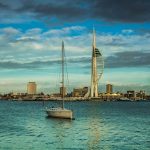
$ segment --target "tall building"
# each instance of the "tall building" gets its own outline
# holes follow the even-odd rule
[[[102,57],[102,55],[98,49],[96,47],[96,38],[95,31],[93,28],[93,37],[92,52],[92,60],[91,64],[92,62],[91,69],[91,87],[90,96],[93,97],[98,97],[98,83],[101,76],[103,72],[104,64]]]
[[[27,92],[28,94],[32,94],[32,95],[36,94],[36,90],[37,86],[35,82],[28,82],[27,87]]]
[[[113,92],[113,86],[111,84],[107,84],[106,87],[106,93],[108,94],[112,94]]]

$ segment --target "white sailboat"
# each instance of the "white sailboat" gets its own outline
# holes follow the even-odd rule
[[[73,119],[73,114],[72,110],[71,110],[64,108],[64,89],[65,91],[64,84],[64,43],[62,40],[62,96],[61,94],[62,98],[62,105],[61,107],[51,108],[46,108],[46,112],[48,116],[48,117],[57,118],[69,119]]]

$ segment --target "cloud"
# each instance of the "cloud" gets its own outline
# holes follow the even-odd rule
[[[150,58],[150,53],[146,51],[147,52],[137,51],[126,51],[122,52],[118,52],[113,54],[114,55],[108,56],[104,59],[104,68],[128,68],[132,67],[134,68],[141,67],[145,67],[149,68],[150,66],[150,61],[149,56]],[[73,61],[73,60],[69,62],[76,63],[74,62],[79,63],[84,67],[82,68],[89,69],[91,66],[91,58],[89,57],[84,57],[86,58],[79,57],[81,58],[75,59],[78,61]]]
[[[115,54],[112,56],[107,57],[105,61],[105,67],[108,68],[114,68],[129,67],[150,67],[150,61],[149,56],[150,58],[150,53],[148,52],[132,51],[133,52],[129,51],[125,51],[127,52],[119,52]]]
[[[35,69],[36,67],[36,65],[32,65],[35,63],[21,63],[9,61],[10,62],[0,62],[0,68],[3,69],[12,69],[10,70],[19,69]]]
[[[67,0],[62,1],[64,2],[57,3],[53,1],[50,1],[46,3],[42,3],[41,1],[37,2],[24,3],[22,7],[17,10],[19,12],[29,12],[33,13],[36,17],[40,18],[44,16],[49,17],[50,17],[50,20],[55,21],[53,22],[57,21],[57,19],[70,21],[75,20],[79,20],[76,18],[80,18],[82,17],[84,13],[84,9],[80,8],[82,7],[77,7],[80,5],[76,5],[71,2]]]
[[[81,22],[89,20],[100,20],[98,21],[104,20],[108,22],[115,22],[136,23],[141,23],[150,22],[150,10],[149,12],[150,5],[150,1],[146,0],[138,0],[134,1],[128,0],[124,1],[116,0],[92,0],[94,1],[89,0],[83,1],[85,0],[76,0],[72,1],[66,0],[60,1],[56,3],[54,0],[48,1],[40,1],[42,0],[34,1],[36,0],[32,1],[27,0],[23,1],[14,0],[12,4],[12,1],[8,0],[9,1],[2,1],[0,4],[0,17],[2,21],[7,23],[9,20],[12,24],[12,20],[16,21],[16,23],[19,19],[21,22],[25,21],[25,20],[21,18],[26,18],[26,22],[27,21],[37,20],[35,21],[41,20],[50,24],[60,24],[64,23]]]
[[[69,34],[73,34],[74,32],[77,33],[81,33],[82,32],[83,33],[85,29],[86,31],[86,28],[81,26],[69,26],[71,27],[66,27],[59,29],[52,29],[44,33],[45,36],[68,36]]]
[[[0,33],[6,34],[9,35],[15,35],[20,33],[20,31],[12,27],[6,27],[8,28],[4,28],[0,29]]]
[[[127,51],[125,52],[120,52],[116,53],[112,56],[110,56],[106,57],[105,62],[105,68],[113,68],[138,67],[150,67],[150,61],[149,56],[150,58],[150,53],[146,52],[135,51],[129,52],[131,51]],[[32,70],[36,69],[49,68],[53,67],[56,65],[61,63],[60,58],[59,59],[43,60],[28,62],[20,63],[22,62],[15,62],[11,61],[5,62],[7,61],[0,62],[0,68],[7,69],[27,69]],[[81,56],[77,56],[79,57],[69,57],[67,60],[68,66],[74,66],[75,69],[78,65],[80,68],[88,69],[87,68],[89,69],[91,65],[91,57],[87,56],[83,57]]]
[[[131,29],[124,29],[123,28],[122,33],[129,34],[133,33],[134,31]]]
[[[0,9],[7,9],[8,7],[8,6],[0,2]]]
[[[37,69],[41,69],[46,67],[51,68],[58,64],[62,63],[61,62],[60,58],[50,58],[52,59],[48,58],[50,59],[49,61],[47,57],[46,60],[42,60],[43,58],[42,56],[39,61],[37,60],[29,62],[16,62],[15,60],[9,61],[0,61],[0,68],[5,69],[12,69],[10,70],[17,69],[27,69],[32,70]],[[82,65],[82,63],[88,63],[90,62],[90,58],[88,57],[70,57],[67,59],[67,63],[72,65],[73,64],[77,64]],[[11,56],[10,58],[12,58]]]
[[[0,54],[0,67],[4,69],[6,68],[9,69],[35,69],[49,66],[54,63],[58,63],[59,58],[61,53],[61,40],[63,39],[65,42],[65,47],[68,63],[71,65],[75,64],[83,68],[90,68],[90,63],[92,48],[91,49],[92,41],[92,34],[86,32],[88,28],[80,26],[70,26],[72,27],[67,27],[59,29],[53,29],[46,31],[41,30],[43,29],[37,28],[29,29],[25,31],[20,30],[12,27],[0,29],[0,49],[1,47]],[[118,34],[102,33],[104,34],[97,34],[97,46],[102,52],[103,56],[105,59],[105,66],[106,68],[110,67],[114,68],[121,67],[125,67],[148,66],[149,60],[148,58],[149,54],[149,47],[150,39],[147,37],[149,33],[143,34],[137,34],[136,32],[133,34],[127,34],[133,30],[128,29],[124,29]],[[52,35],[55,34],[55,36]]]
[[[119,22],[134,23],[132,22],[138,23],[149,22],[150,20],[150,13],[149,9],[150,5],[150,1],[144,0],[138,0],[134,1],[128,0],[123,1],[117,0],[95,0],[94,9],[94,16],[99,19],[101,19],[101,18],[110,22],[111,21],[115,22]]]
[[[1,56],[6,56],[12,55],[16,57],[18,59],[27,57],[28,60],[28,56],[30,53],[30,57],[35,57],[38,55],[42,56],[49,55],[58,55],[58,51],[60,53],[62,39],[63,40],[65,41],[65,49],[69,51],[71,52],[69,53],[77,53],[77,52],[81,53],[86,50],[87,50],[87,48],[82,41],[86,38],[82,38],[82,37],[85,32],[86,28],[81,26],[70,26],[72,27],[67,27],[60,29],[52,29],[47,31],[43,31],[39,28],[35,28],[26,30],[27,31],[22,31],[18,29],[10,27],[8,28],[1,28],[0,31],[0,46],[1,50],[0,52]],[[78,42],[78,45],[73,44]],[[37,51],[42,51],[41,53]],[[82,31],[84,32],[82,34],[81,30]]]

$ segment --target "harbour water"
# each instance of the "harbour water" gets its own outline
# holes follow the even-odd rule
[[[150,150],[150,102],[100,102],[96,101],[92,102],[85,101],[87,102],[66,102],[65,105],[66,108],[70,108],[74,110],[74,114],[75,120],[69,121],[71,120],[53,119],[47,118],[44,109],[47,106],[53,106],[57,105],[57,102],[45,102],[44,107],[42,102],[38,102],[32,101],[33,102],[15,101],[0,101],[0,150],[53,150],[57,149],[86,150]]]

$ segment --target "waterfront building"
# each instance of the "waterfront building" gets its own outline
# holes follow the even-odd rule
[[[113,94],[109,93],[101,93],[100,95],[100,99],[107,101],[116,100],[120,99],[121,98],[121,94],[119,93],[111,93]]]
[[[133,89],[133,91],[127,91],[127,98],[132,99],[136,97],[136,93]]]
[[[94,28],[93,30],[93,37],[92,52],[92,60],[91,64],[92,62],[91,69],[91,84],[90,97],[98,97],[98,84],[99,80],[101,77],[103,73],[104,63],[102,56],[102,55],[99,50],[100,49],[96,48],[96,36]]]
[[[88,89],[88,87],[84,87],[82,91],[84,97],[88,92],[89,87]]]
[[[67,92],[66,87],[60,87],[60,95],[62,95],[66,96],[67,94]]]
[[[88,92],[88,87],[83,87],[85,88],[74,88],[73,91],[72,96],[75,97],[84,97]]]
[[[108,94],[112,94],[113,92],[113,86],[111,84],[107,84],[106,87],[106,93]]]
[[[27,87],[27,94],[32,95],[36,94],[36,92],[37,86],[35,82],[28,82]]]
[[[136,97],[140,98],[141,99],[145,99],[146,93],[145,95],[145,91],[141,91],[143,90],[140,91],[136,93]]]

